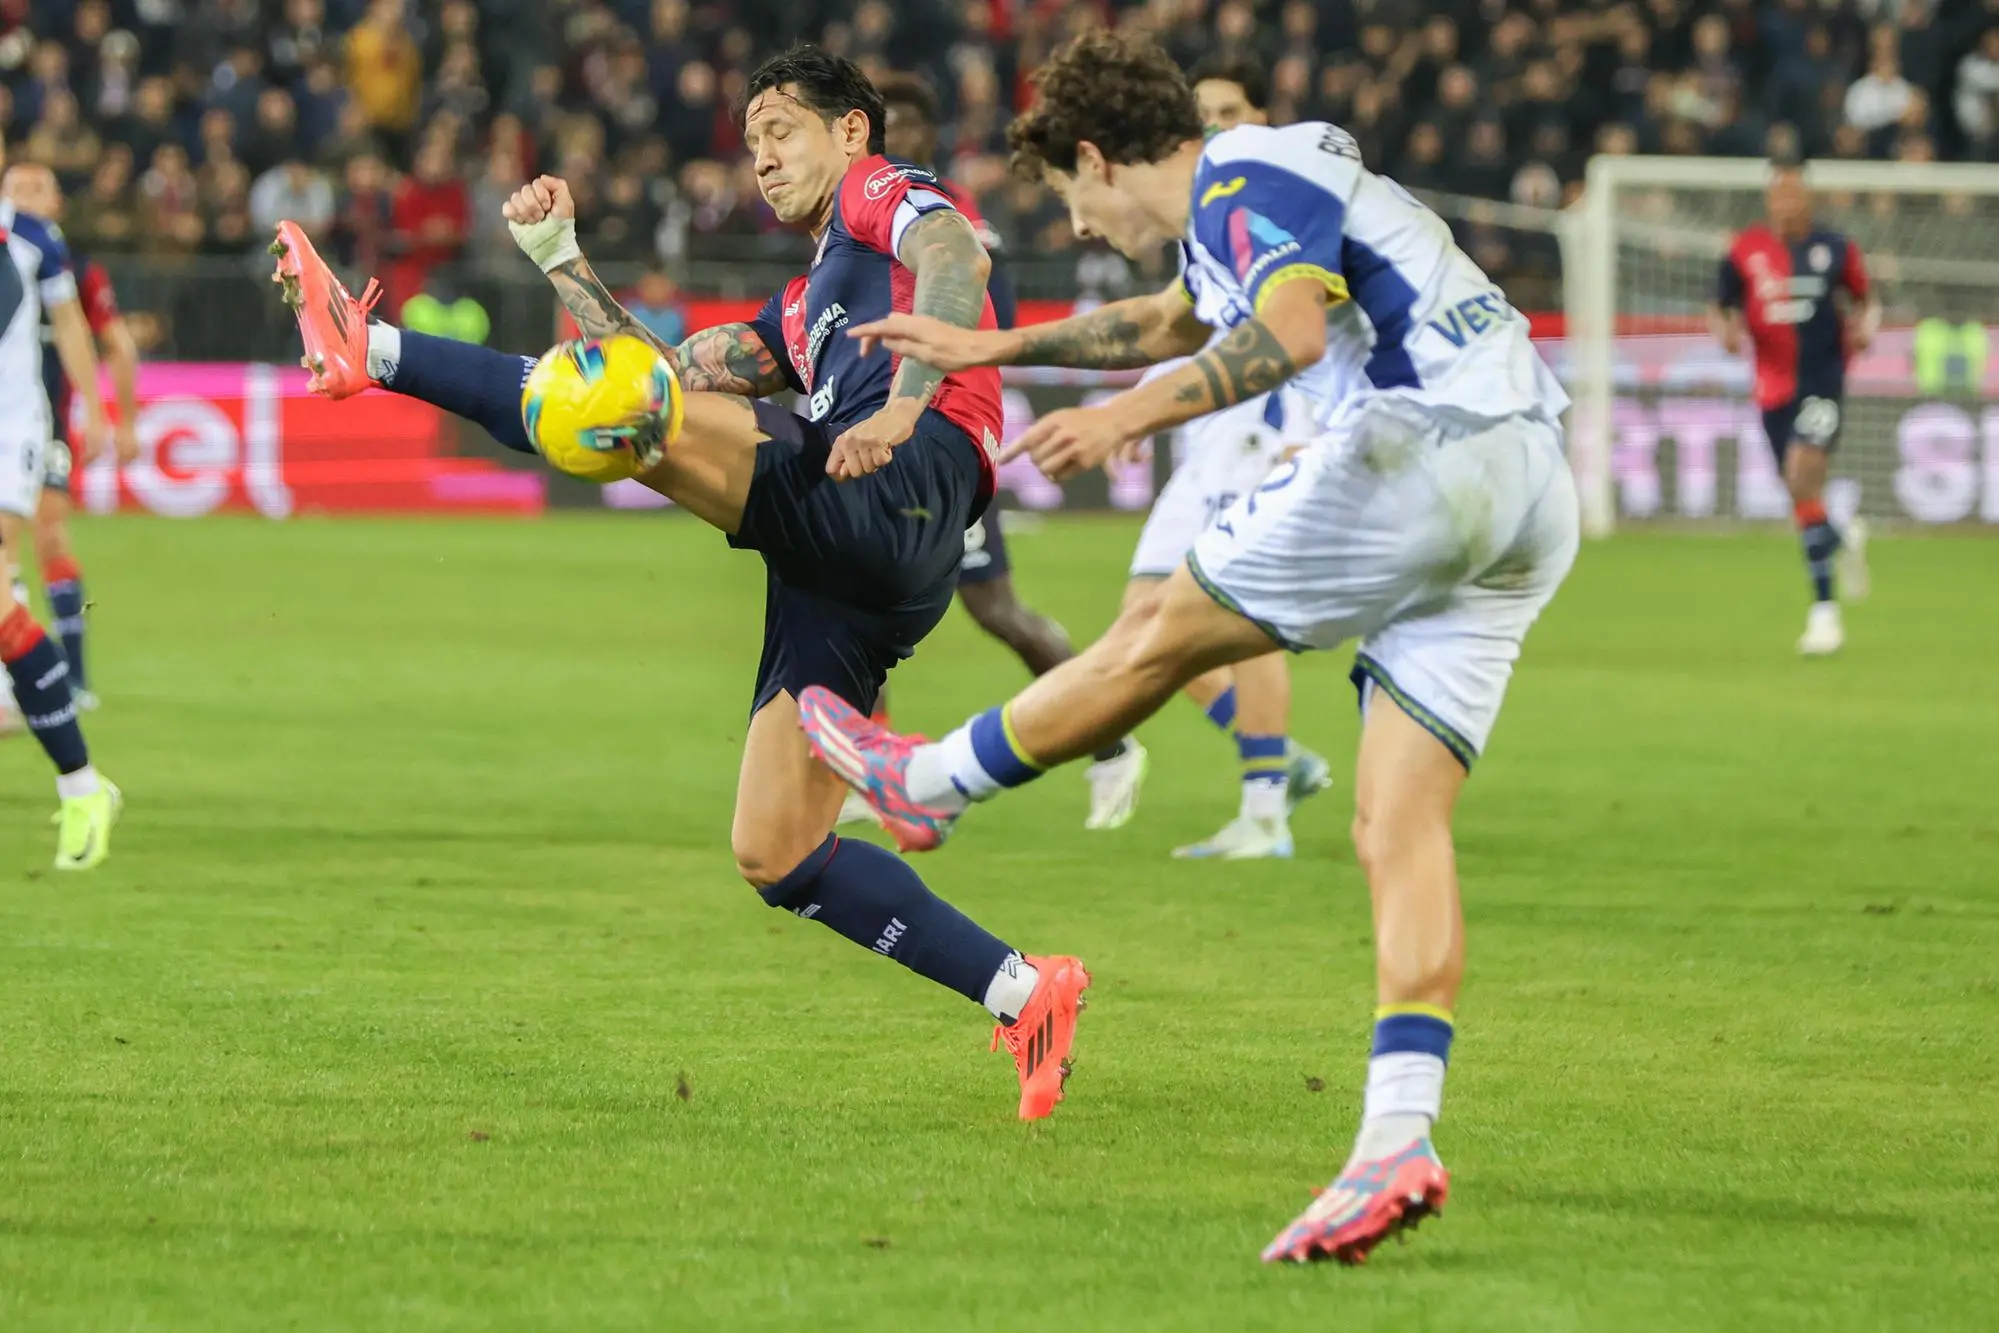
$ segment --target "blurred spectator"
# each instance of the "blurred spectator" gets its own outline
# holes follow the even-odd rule
[[[656,337],[670,345],[676,345],[685,339],[689,331],[687,313],[680,300],[678,287],[663,269],[650,266],[634,287],[620,299],[625,308]]]
[[[1979,38],[1977,47],[1959,62],[1953,107],[1957,121],[1973,154],[1986,160],[1993,160],[1995,147],[1999,147],[1999,26],[1985,29]]]
[[[302,161],[294,159],[267,170],[255,180],[249,195],[249,208],[252,221],[260,233],[270,232],[281,219],[295,221],[314,237],[326,236],[335,218],[335,197],[330,183]]]
[[[1844,100],[1845,120],[1866,134],[1873,135],[1896,123],[1907,111],[1917,96],[1917,90],[1902,76],[1897,55],[1892,47],[1881,49],[1878,45],[1869,63],[1868,72],[1849,87]]]
[[[175,102],[172,83],[164,77],[152,76],[141,80],[134,97],[134,113],[128,121],[114,129],[114,136],[128,146],[135,161],[150,165],[158,147],[177,138],[174,116]]]
[[[64,87],[50,91],[44,101],[42,117],[27,137],[24,151],[28,160],[46,165],[63,177],[79,176],[96,163],[101,151],[101,143],[95,131],[82,122],[77,98]]]
[[[391,305],[399,305],[419,290],[433,267],[458,258],[469,226],[469,200],[466,186],[456,173],[450,142],[431,136],[418,150],[413,172],[396,187],[392,216],[396,244],[400,254],[385,279]]]
[[[655,251],[655,233],[662,219],[658,209],[652,204],[639,177],[626,170],[612,175],[606,186],[603,199],[588,227],[588,252],[610,261],[638,261],[653,258]]]
[[[295,102],[284,88],[268,87],[259,94],[249,131],[241,136],[239,155],[253,175],[261,175],[284,161],[297,155],[307,146],[301,143]]]
[[[72,197],[66,207],[67,226],[76,233],[81,248],[101,253],[126,252],[137,248],[140,238],[140,220],[133,180],[133,155],[123,144],[113,144],[103,152],[86,188]]]
[[[370,0],[365,17],[346,38],[346,60],[349,88],[369,126],[396,142],[414,126],[421,90],[421,58],[416,44],[405,25],[402,0]]]
[[[200,211],[199,188],[188,162],[186,150],[175,142],[165,142],[154,150],[151,162],[141,180],[143,249],[156,253],[192,253],[201,243],[206,232]]]
[[[382,160],[375,153],[364,150],[347,161],[332,231],[335,252],[344,265],[369,274],[380,272],[389,255],[393,224],[394,200],[389,187],[389,174]]]
[[[296,86],[304,77],[307,70],[330,54],[331,40],[325,26],[325,14],[322,0],[284,0],[281,20],[271,26],[266,46],[266,68],[272,80],[287,86]]]

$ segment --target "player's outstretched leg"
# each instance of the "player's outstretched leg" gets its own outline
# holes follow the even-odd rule
[[[110,835],[121,806],[120,792],[92,768],[69,685],[67,660],[25,607],[10,603],[0,615],[0,654],[25,723],[56,767],[59,803],[56,869],[81,870],[96,867],[108,857]]]
[[[1014,588],[1002,517],[996,508],[967,530],[965,557],[958,583],[958,598],[980,628],[1007,645],[1035,677],[1043,675],[1076,655],[1071,641],[1061,625],[1026,606]],[[1134,737],[1124,736],[1094,753],[1085,775],[1091,798],[1085,828],[1098,831],[1122,828],[1136,813],[1148,763],[1147,751]]]
[[[1453,1011],[1464,962],[1464,935],[1450,818],[1467,773],[1460,758],[1381,690],[1370,688],[1356,777],[1355,847],[1369,884],[1374,910],[1377,959],[1377,1005],[1362,1124],[1348,1160],[1333,1182],[1263,1252],[1265,1261],[1330,1259],[1360,1264],[1381,1241],[1442,1210],[1450,1183],[1429,1137],[1440,1112],[1445,1072],[1454,1031]]]
[[[1823,497],[1829,462],[1827,447],[1794,438],[1777,443],[1784,477],[1793,501],[1794,515],[1813,594],[1806,627],[1797,645],[1800,653],[1811,657],[1835,654],[1844,644],[1843,618],[1835,587],[1835,572],[1851,570],[1859,593],[1865,592],[1866,572],[1864,557],[1865,527],[1860,524],[1850,547],[1829,519]]]
[[[1076,957],[1023,955],[933,893],[906,861],[873,844],[840,839],[830,831],[845,788],[810,757],[795,725],[797,702],[781,692],[755,714],[746,744],[731,841],[740,871],[766,903],[811,920],[985,1007],[997,1019],[993,1048],[1004,1045],[1015,1061],[1020,1087],[1019,1118],[1044,1118],[1062,1101],[1088,972]]]
[[[938,847],[969,805],[1030,782],[1051,767],[1089,755],[1153,714],[1187,682],[1204,671],[1271,651],[1272,641],[1252,623],[1215,602],[1184,567],[1168,582],[1162,598],[1120,618],[1098,643],[1035,682],[1009,704],[983,711],[936,744],[896,736],[825,690],[806,690],[800,699],[802,723],[815,754],[869,800],[904,851]]]

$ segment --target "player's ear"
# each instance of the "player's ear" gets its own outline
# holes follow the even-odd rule
[[[1077,179],[1092,180],[1108,180],[1110,173],[1109,163],[1097,146],[1089,141],[1079,141],[1076,152],[1076,169],[1074,174]]]
[[[865,152],[871,136],[871,124],[866,113],[857,108],[847,112],[834,123],[835,134],[844,149],[850,152]]]

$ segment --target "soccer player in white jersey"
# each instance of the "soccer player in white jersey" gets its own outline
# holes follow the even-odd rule
[[[1158,600],[1164,581],[1180,564],[1202,530],[1234,500],[1258,487],[1287,450],[1314,434],[1309,407],[1291,391],[1275,390],[1185,424],[1178,433],[1175,472],[1152,506],[1132,559],[1122,610],[1130,615]],[[1233,737],[1241,766],[1239,814],[1210,838],[1175,849],[1176,857],[1238,860],[1292,856],[1289,814],[1299,802],[1331,785],[1330,767],[1322,757],[1288,738],[1291,694],[1288,664],[1282,651],[1203,674],[1184,688],[1210,721]],[[1199,115],[1208,132],[1223,132],[1243,124],[1267,125],[1268,79],[1260,64],[1244,56],[1213,56],[1198,64],[1190,75]],[[1183,362],[1174,359],[1148,370],[1146,380],[1172,373]]]
[[[0,265],[0,558],[6,562],[7,585],[18,593],[0,601],[0,653],[21,718],[56,766],[59,807],[56,869],[90,869],[105,859],[119,804],[119,792],[93,770],[79,724],[65,656],[30,613],[13,567],[37,507],[44,472],[43,457],[55,427],[42,375],[41,319],[44,306],[49,310],[56,350],[73,383],[84,387],[85,429],[98,439],[106,433],[93,338],[81,307],[67,249],[57,228],[0,198],[0,239],[5,241],[8,262]]]
[[[935,847],[963,811],[1129,730],[1198,674],[1285,647],[1303,651],[1360,641],[1354,672],[1363,713],[1352,836],[1374,900],[1378,1004],[1359,1136],[1333,1184],[1264,1250],[1266,1260],[1364,1259],[1375,1245],[1442,1206],[1449,1180],[1433,1146],[1465,947],[1450,816],[1471,764],[1488,739],[1524,636],[1573,563],[1578,507],[1557,421],[1568,400],[1532,348],[1524,321],[1425,207],[1362,164],[1351,137],[1329,124],[1238,128],[1203,145],[1195,102],[1179,69],[1149,39],[1095,32],[1071,41],[1038,73],[1040,100],[1009,129],[1016,156],[1067,202],[1076,230],[1137,257],[1178,236],[1184,268],[1172,287],[1051,325],[975,333],[896,315],[855,331],[927,364],[1029,363],[1092,367],[1144,365],[1202,349],[1210,326],[1230,331],[1179,370],[1099,406],[1049,414],[1016,443],[1057,478],[1099,464],[1135,438],[1290,383],[1313,401],[1323,433],[1203,532],[1150,611],[1122,619],[1092,648],[933,745],[888,734],[824,691],[805,691],[800,714],[816,752],[869,798],[904,848]]]

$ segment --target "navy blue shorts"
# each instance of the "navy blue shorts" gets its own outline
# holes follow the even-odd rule
[[[964,554],[957,581],[960,587],[987,583],[1008,577],[1011,571],[999,507],[994,506],[965,530],[964,538]]]
[[[1790,445],[1795,442],[1823,449],[1830,453],[1836,448],[1843,425],[1843,397],[1835,393],[1827,395],[1801,395],[1777,407],[1764,410],[1762,415],[1768,441],[1781,470]]]
[[[753,403],[759,428],[770,438],[759,444],[741,529],[729,542],[761,553],[768,571],[764,645],[751,714],[785,691],[795,697],[808,685],[823,685],[863,711],[870,711],[891,667],[907,658],[949,610],[969,528],[983,507],[978,447],[960,429],[935,412],[925,412],[913,437],[896,450],[890,466],[860,479],[838,483],[824,473],[836,431],[770,403]]]

